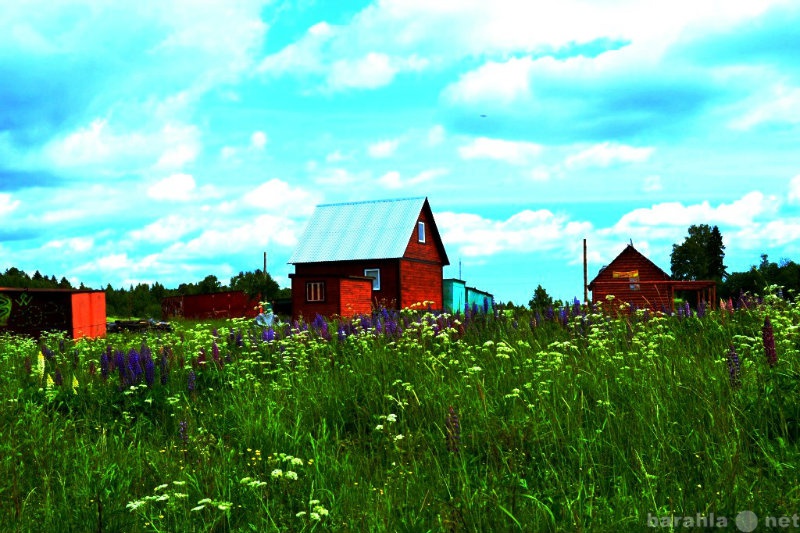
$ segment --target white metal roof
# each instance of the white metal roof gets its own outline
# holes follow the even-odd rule
[[[317,262],[374,259],[389,259],[402,257],[412,235],[416,230],[416,222],[426,201],[425,197],[332,204],[325,204],[317,206],[289,262],[291,264]]]

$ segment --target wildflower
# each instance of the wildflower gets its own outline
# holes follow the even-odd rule
[[[448,410],[448,415],[445,422],[447,448],[450,453],[458,453],[459,449],[461,429],[459,417],[454,408],[451,405]]]
[[[193,392],[195,391],[196,383],[196,375],[193,369],[189,372],[187,380],[187,387],[189,392]]]
[[[45,368],[45,357],[41,351],[40,351],[38,355],[37,368],[37,373],[39,377],[40,381],[44,376]]]
[[[375,428],[376,431],[382,431],[384,429],[384,425],[382,424],[377,424]]]
[[[77,390],[79,386],[79,383],[76,376],[73,376],[72,383],[72,389],[74,394],[77,394]]]
[[[296,480],[298,479],[298,475],[296,472],[292,471],[287,471],[284,475],[285,478],[292,480]]]
[[[186,447],[188,443],[188,435],[187,433],[188,425],[187,421],[183,420],[179,424],[179,435],[184,447]]]
[[[63,377],[59,369],[56,369],[55,373],[54,380],[56,386],[61,386],[63,383]]]
[[[738,388],[741,386],[740,377],[740,361],[734,346],[732,344],[728,352],[727,362],[730,378],[730,383],[732,388]]]
[[[145,359],[144,366],[145,381],[147,385],[152,387],[154,383],[155,375],[155,365],[153,360],[148,351]]]
[[[393,413],[386,416],[386,421],[392,423],[396,422],[397,421],[397,417],[395,413],[394,415]]]
[[[397,442],[403,439],[405,435],[399,434],[394,437],[394,441]]]
[[[774,336],[773,327],[768,317],[765,317],[764,325],[762,329],[762,339],[767,361],[770,367],[774,367],[777,363],[777,356]]]
[[[275,479],[279,479],[279,478],[283,477],[283,471],[280,469],[274,469],[271,473],[271,477]]]

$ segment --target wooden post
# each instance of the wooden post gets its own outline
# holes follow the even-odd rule
[[[584,304],[588,305],[588,283],[587,244],[587,240],[585,237],[583,240],[583,261],[584,293]]]
[[[263,254],[263,273],[265,280],[267,276],[267,253],[266,250]]]

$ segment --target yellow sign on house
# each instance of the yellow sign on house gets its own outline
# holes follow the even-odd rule
[[[634,270],[632,271],[624,271],[620,272],[616,271],[613,272],[613,278],[638,278],[639,276],[638,270]]]

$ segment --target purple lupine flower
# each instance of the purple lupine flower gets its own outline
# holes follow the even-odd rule
[[[242,348],[244,347],[244,343],[243,336],[241,332],[241,330],[237,330],[235,342],[238,348]]]
[[[484,314],[488,314],[489,308],[489,299],[486,297],[484,297],[483,300],[483,310]]]
[[[128,354],[128,362],[127,367],[129,382],[132,384],[138,382],[143,372],[140,361],[140,354],[134,349],[132,347]]]
[[[54,356],[54,352],[47,347],[45,346],[41,351],[47,360],[52,360]]]
[[[55,385],[60,387],[63,383],[63,377],[58,367],[55,371],[54,380]]]
[[[337,331],[338,335],[338,340],[340,341],[344,341],[347,337],[347,333],[343,324],[340,324]]]
[[[727,363],[729,371],[731,388],[738,388],[741,386],[740,377],[740,372],[741,368],[740,361],[733,344],[732,343],[727,355]]]
[[[121,383],[123,386],[126,385],[126,365],[124,353],[120,350],[116,350],[114,360],[116,368],[119,374]]]
[[[219,347],[217,344],[215,339],[212,343],[212,358],[218,366],[221,362],[220,359],[220,352]]]
[[[166,385],[168,381],[169,368],[168,365],[168,350],[162,347],[159,367],[160,373],[160,382],[162,385]]]
[[[549,305],[545,313],[545,318],[549,321],[550,321],[554,320],[555,316],[555,311],[552,305]]]
[[[699,318],[703,318],[705,316],[706,312],[706,305],[707,305],[705,301],[701,301],[698,305],[697,313],[697,317]]]
[[[275,338],[275,333],[274,328],[270,326],[266,331],[266,340],[270,342],[274,340]]]
[[[155,379],[155,365],[149,350],[146,350],[144,358],[144,369],[145,381],[148,386],[151,387],[153,386]]]
[[[187,380],[187,388],[189,392],[194,392],[196,387],[196,375],[193,369],[189,372]]]
[[[104,381],[107,380],[109,374],[110,368],[109,356],[106,350],[101,354],[100,361],[101,375]]]
[[[568,308],[564,307],[560,309],[559,314],[560,321],[563,326],[567,326],[568,322],[568,316],[567,309]]]
[[[774,367],[777,363],[777,356],[774,336],[773,327],[768,317],[765,317],[764,325],[762,329],[762,339],[767,361],[770,367]]]
[[[461,430],[460,421],[458,415],[451,405],[448,410],[448,414],[445,421],[446,435],[446,442],[448,451],[452,453],[458,453],[459,449]]]
[[[188,444],[188,424],[186,420],[181,420],[179,423],[179,436],[184,448],[186,448]]]
[[[685,316],[688,318],[692,316],[692,311],[688,301],[686,301],[685,304]]]

